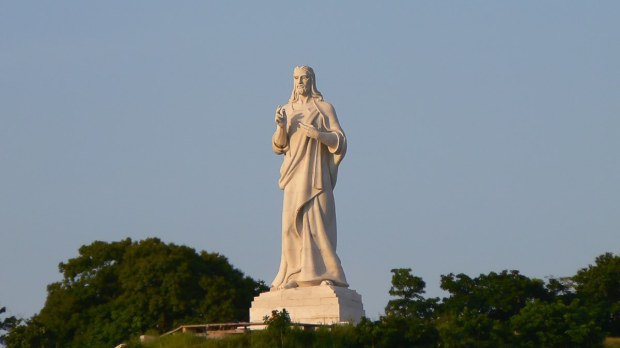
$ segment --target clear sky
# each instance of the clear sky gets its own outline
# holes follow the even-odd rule
[[[0,303],[13,315],[28,317],[43,308],[47,284],[61,279],[57,264],[77,255],[79,246],[98,240],[143,239],[149,237],[223,254],[247,275],[271,283],[279,265],[282,192],[276,187],[281,158],[271,152],[275,107],[288,101],[294,65],[314,66],[318,88],[335,107],[350,144],[346,159],[341,163],[336,198],[339,229],[338,250],[349,284],[362,295],[368,316],[377,319],[387,302],[392,268],[409,267],[426,281],[429,296],[444,296],[439,287],[440,274],[465,273],[471,276],[513,268],[530,277],[570,276],[605,252],[620,252],[620,1],[317,1],[310,3],[255,1],[1,1],[0,6]]]

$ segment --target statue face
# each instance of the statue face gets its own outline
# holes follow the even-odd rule
[[[311,78],[309,74],[305,71],[297,68],[294,72],[294,82],[296,91],[299,95],[306,96],[310,94],[311,84]]]

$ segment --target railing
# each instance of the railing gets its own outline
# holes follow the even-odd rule
[[[175,329],[160,335],[165,336],[177,333],[206,334],[210,332],[225,331],[231,333],[235,331],[240,333],[247,332],[250,327],[256,327],[257,329],[266,327],[266,324],[260,323],[239,322],[237,323],[216,323],[208,324],[186,325],[182,325]],[[320,324],[298,323],[292,323],[291,327],[300,327],[305,330],[309,330],[321,327],[331,327],[334,325]]]

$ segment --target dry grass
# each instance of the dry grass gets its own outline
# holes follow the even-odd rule
[[[620,348],[620,337],[608,337],[605,339],[604,346],[606,348]]]

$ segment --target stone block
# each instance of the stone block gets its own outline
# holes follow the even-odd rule
[[[329,285],[310,286],[266,292],[254,298],[250,311],[250,323],[262,323],[265,316],[270,316],[272,311],[286,309],[290,316],[292,321],[296,323],[313,324],[328,324],[352,322],[357,324],[365,314],[361,296],[355,290]]]

